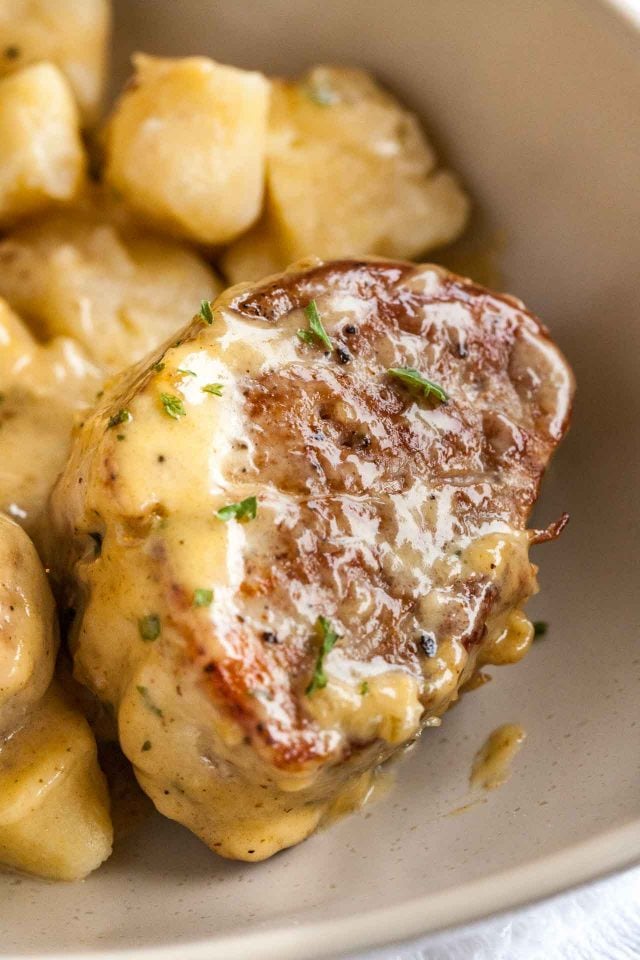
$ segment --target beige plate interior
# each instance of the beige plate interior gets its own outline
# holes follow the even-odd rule
[[[495,680],[467,698],[399,767],[396,788],[373,807],[260,866],[224,863],[174,824],[153,820],[91,880],[73,887],[0,877],[0,955],[87,955],[168,958],[313,958],[366,948],[477,918],[590,878],[640,857],[640,808],[638,700],[639,649],[638,516],[640,409],[640,38],[629,23],[595,0],[394,0],[179,0],[120,0],[118,69],[134,46],[161,53],[207,53],[233,63],[292,73],[314,61],[356,62],[371,68],[424,116],[478,200],[477,236],[501,237],[504,282],[546,320],[575,366],[579,389],[574,428],[548,479],[538,516],[546,522],[568,508],[574,519],[559,543],[537,548],[543,590],[533,612],[551,623],[549,633],[522,665],[493,672]],[[507,721],[523,723],[529,733],[510,782],[464,813],[450,814],[468,801],[467,778],[472,756],[492,727]]]

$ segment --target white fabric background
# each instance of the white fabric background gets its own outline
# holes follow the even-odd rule
[[[460,932],[436,935],[410,947],[388,949],[367,955],[367,960],[638,960],[640,956],[640,867],[529,908],[477,924]]]

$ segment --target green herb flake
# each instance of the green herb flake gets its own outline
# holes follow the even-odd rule
[[[369,691],[369,685],[368,681],[365,680],[361,682],[360,689],[360,693],[362,696],[366,695]]]
[[[319,85],[307,84],[304,89],[306,94],[311,101],[320,106],[327,107],[339,102],[340,98],[335,91],[331,90],[327,85]]]
[[[198,316],[201,321],[206,324],[211,325],[213,322],[213,314],[210,302],[207,300],[202,300]]]
[[[408,386],[420,390],[427,398],[432,397],[440,403],[446,403],[449,398],[442,387],[423,376],[418,370],[409,367],[389,368],[388,374],[398,379]]]
[[[151,750],[152,746],[151,741],[147,740],[146,739],[142,745],[141,749],[142,753]]]
[[[317,340],[330,351],[333,349],[332,342],[325,329],[320,316],[315,298],[305,307],[304,312],[308,322],[309,326],[307,330],[298,329],[297,335],[304,343],[312,344]]]
[[[186,415],[186,411],[182,400],[178,397],[174,395],[164,393],[160,393],[160,397],[165,413],[172,418],[176,420]]]
[[[124,441],[126,438],[127,437],[123,434],[118,434],[117,433],[116,438],[118,441]]]
[[[177,372],[183,375],[193,376],[197,376],[197,374],[193,371],[189,369],[179,368]]]
[[[202,588],[197,588],[194,592],[194,600],[193,602],[195,607],[207,607],[211,605],[214,595],[212,589]]]
[[[338,634],[334,631],[329,620],[323,616],[319,616],[316,622],[316,632],[321,640],[321,644],[317,657],[313,676],[311,681],[306,689],[305,694],[310,695],[319,689],[326,687],[327,683],[327,677],[324,671],[324,660],[326,656],[333,648],[339,638]]]
[[[147,708],[152,713],[160,718],[164,716],[163,712],[153,701],[146,686],[137,685],[136,688]]]
[[[160,617],[154,613],[143,617],[138,620],[138,627],[141,638],[146,642],[155,641],[161,633]]]
[[[165,364],[163,361],[159,361],[153,364],[151,369],[156,372],[162,372],[165,368]]]
[[[106,428],[111,429],[121,424],[126,423],[132,420],[132,415],[128,409],[122,408],[115,414],[110,417]]]
[[[235,519],[239,521],[255,519],[257,514],[257,500],[256,496],[251,496],[241,501],[224,506],[217,511],[216,515],[220,520],[227,521],[231,519]]]
[[[223,390],[224,385],[219,383],[211,383],[202,387],[202,391],[219,397],[222,396]]]
[[[544,621],[533,621],[534,639],[542,638],[546,635],[549,627],[548,622]]]

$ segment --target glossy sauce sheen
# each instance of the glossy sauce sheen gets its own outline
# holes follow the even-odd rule
[[[211,326],[196,319],[161,356],[123,376],[81,431],[53,499],[55,523],[69,551],[61,573],[78,616],[74,640],[77,674],[118,711],[121,741],[143,784],[161,810],[188,825],[224,854],[256,860],[306,836],[328,810],[334,796],[444,711],[480,662],[507,662],[524,655],[533,633],[520,607],[537,588],[525,525],[547,462],[568,424],[573,386],[570,370],[544,329],[517,301],[490,293],[435,267],[366,260],[302,264],[257,287],[233,288],[216,301]],[[444,405],[409,390],[387,372],[390,367],[413,367],[445,389],[449,399]],[[319,651],[318,616],[326,617],[340,637],[324,660],[327,686],[307,694]],[[331,351],[296,337],[313,298],[334,346]],[[256,495],[258,516],[245,524],[216,518],[218,508]],[[161,635],[150,643],[140,638],[138,620],[150,613],[160,617]],[[180,398],[185,413],[174,420],[163,409],[161,393]],[[107,421],[122,408],[130,411],[131,420],[112,430]],[[211,606],[194,606],[196,589],[213,590]],[[210,382],[224,385],[220,398],[201,390]]]
[[[54,879],[79,879],[98,866],[111,852],[111,832],[106,787],[97,763],[95,743],[88,724],[72,702],[52,680],[58,635],[53,597],[33,544],[19,526],[0,513],[0,866],[6,865]]]
[[[515,724],[504,724],[493,731],[475,756],[470,777],[470,785],[488,790],[495,789],[505,783],[511,775],[511,764],[522,746],[526,737],[526,733],[522,726]]]

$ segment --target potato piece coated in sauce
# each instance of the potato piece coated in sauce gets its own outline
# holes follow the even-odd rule
[[[35,549],[22,529],[0,513],[0,864],[54,879],[78,879],[84,877],[108,857],[111,850],[112,833],[106,784],[97,763],[96,745],[86,720],[55,683],[51,683],[58,636],[53,598]]]

